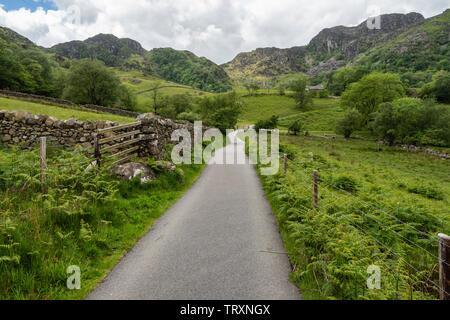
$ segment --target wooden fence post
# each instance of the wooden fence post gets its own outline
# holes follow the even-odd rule
[[[41,137],[40,140],[40,178],[42,185],[42,191],[45,195],[47,193],[46,176],[45,169],[47,169],[46,158],[46,137]]]
[[[440,297],[441,300],[450,300],[450,237],[444,234],[438,234],[439,242],[439,275]]]
[[[101,164],[101,159],[100,146],[99,141],[97,133],[94,138],[94,154],[96,161],[98,167],[100,168]]]
[[[316,170],[314,170],[314,208],[317,212],[318,208],[318,171]]]
[[[286,177],[287,171],[287,154],[284,154],[284,174]]]

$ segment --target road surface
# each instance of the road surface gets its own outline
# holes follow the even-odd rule
[[[88,299],[188,300],[239,300],[302,299],[298,290],[288,279],[291,267],[278,231],[278,227],[253,165],[221,165],[212,163],[226,154],[230,155],[237,148],[237,157],[245,158],[242,142],[233,135],[234,142],[216,153],[195,183],[175,205],[164,214],[130,252],[118,263],[97,289],[90,294]]]

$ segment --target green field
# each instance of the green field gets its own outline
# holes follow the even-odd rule
[[[262,96],[244,97],[240,98],[243,103],[243,112],[239,115],[238,125],[242,126],[256,123],[259,120],[264,120],[269,118],[274,115],[279,116],[279,129],[287,129],[293,121],[300,119],[308,131],[326,131],[333,132],[337,121],[343,115],[344,111],[339,105],[339,99],[313,99],[313,105],[309,110],[303,111],[298,109],[293,98],[287,96],[273,95],[260,95]]]
[[[303,137],[281,136],[281,152],[288,154],[293,163],[288,162],[288,173],[285,178],[282,174],[271,177],[260,176],[279,224],[282,236],[295,269],[290,278],[301,290],[303,297],[307,299],[437,299],[438,291],[432,283],[438,282],[437,259],[438,252],[436,236],[439,232],[450,234],[450,162],[422,153],[411,153],[397,147],[389,147],[368,141],[345,141]],[[381,290],[367,290],[365,283],[367,276],[366,268],[371,264],[381,267]],[[318,212],[313,209],[313,169],[319,172],[319,191]]]
[[[208,92],[204,91],[188,86],[160,79],[149,75],[145,75],[139,71],[127,71],[127,72],[116,69],[114,69],[116,75],[120,78],[121,82],[129,88],[135,93],[137,93],[137,111],[142,112],[148,112],[152,110],[153,104],[152,96],[150,92],[142,92],[152,88],[155,83],[159,82],[162,88],[158,90],[162,96],[169,96],[179,94],[188,94],[194,97],[199,97],[213,94]]]
[[[60,120],[65,120],[71,118],[76,118],[82,121],[89,120],[106,120],[115,121],[121,123],[131,122],[135,120],[134,118],[125,117],[121,116],[103,113],[98,113],[79,110],[32,102],[17,99],[13,99],[0,97],[0,110],[20,110],[27,111],[33,114],[40,114],[52,116]]]

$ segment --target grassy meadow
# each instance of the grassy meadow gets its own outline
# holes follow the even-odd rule
[[[61,107],[22,100],[17,99],[0,97],[0,110],[20,110],[27,111],[33,114],[42,114],[52,116],[60,120],[65,120],[71,118],[76,118],[82,121],[89,120],[105,120],[116,121],[120,123],[125,123],[134,121],[136,119],[111,114],[91,112],[87,111]]]

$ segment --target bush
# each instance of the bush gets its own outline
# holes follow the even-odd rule
[[[440,71],[433,76],[433,81],[429,83],[422,87],[420,94],[421,98],[434,98],[438,101],[444,103],[450,103],[450,72],[446,71]]]
[[[295,135],[296,135],[301,132],[303,128],[303,124],[299,121],[301,120],[295,120],[290,126],[288,130],[288,133],[291,134],[291,133]]]
[[[258,121],[255,125],[255,130],[258,131],[262,129],[268,129],[266,130],[275,129],[278,125],[278,123],[279,117],[274,115],[272,117],[266,120],[262,120]]]
[[[391,144],[395,143],[422,144],[428,144],[440,146],[450,146],[450,107],[437,105],[431,101],[425,101],[413,98],[403,98],[390,103],[381,104],[373,122],[370,127],[378,137],[385,140]]]
[[[354,110],[350,110],[342,119],[337,122],[336,131],[336,133],[344,135],[345,138],[349,138],[353,132],[361,128],[362,120],[361,114],[358,111]]]
[[[355,179],[352,177],[344,175],[337,178],[333,180],[333,184],[337,187],[343,190],[353,193],[358,191],[359,187],[359,186]]]

